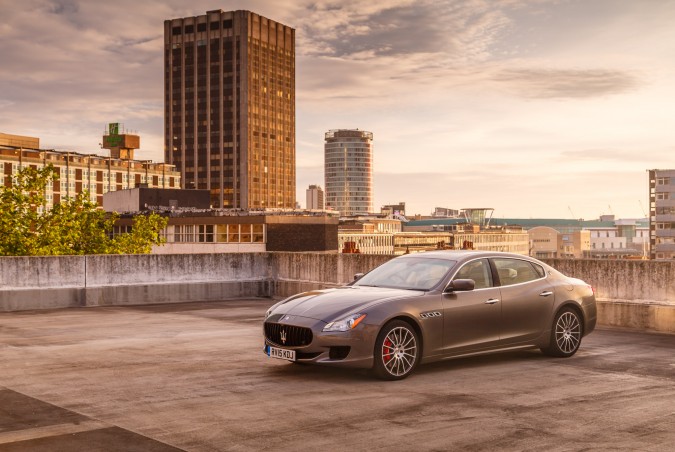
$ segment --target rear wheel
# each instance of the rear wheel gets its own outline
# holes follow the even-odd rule
[[[420,356],[419,338],[416,332],[407,322],[396,320],[386,324],[380,332],[377,338],[375,348],[375,361],[373,369],[375,373],[379,378],[387,380],[398,380],[407,377],[415,368],[419,362]]]
[[[558,357],[570,357],[576,353],[580,345],[582,334],[581,318],[577,312],[571,308],[563,308],[556,316],[554,320],[551,335],[550,343],[548,347],[541,349],[545,354]]]

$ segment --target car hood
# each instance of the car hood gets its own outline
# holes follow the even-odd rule
[[[272,314],[295,315],[328,322],[333,321],[356,310],[363,309],[383,301],[413,296],[422,292],[411,290],[386,288],[357,286],[347,286],[345,287],[305,292],[286,299],[274,307]]]

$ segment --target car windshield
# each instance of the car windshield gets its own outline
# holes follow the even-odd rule
[[[455,261],[443,259],[423,258],[416,258],[415,257],[394,259],[385,263],[371,271],[352,284],[355,286],[365,286],[395,288],[417,290],[429,290],[435,287],[448,273],[455,265]]]

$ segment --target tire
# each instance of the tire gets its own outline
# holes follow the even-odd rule
[[[574,355],[577,351],[580,345],[583,332],[582,327],[581,318],[578,312],[571,308],[563,308],[556,316],[553,322],[550,341],[548,347],[542,348],[542,352],[550,356],[559,357],[569,357]]]
[[[419,338],[414,328],[406,322],[398,320],[394,320],[386,324],[379,333],[375,345],[373,371],[378,378],[386,380],[399,380],[405,378],[412,373],[420,361],[421,351]]]

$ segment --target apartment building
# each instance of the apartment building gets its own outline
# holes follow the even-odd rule
[[[65,151],[48,150],[24,147],[25,143],[39,148],[39,138],[0,134],[0,186],[11,186],[13,179],[20,169],[26,167],[41,168],[51,164],[55,170],[55,179],[46,186],[47,208],[51,208],[66,197],[72,197],[85,191],[89,192],[91,201],[96,202],[99,206],[103,206],[103,195],[108,192],[142,186],[161,188],[180,188],[180,174],[175,171],[173,165],[148,161],[124,159]]]
[[[675,259],[675,169],[669,169],[663,170],[655,169],[653,170],[648,170],[649,180],[650,216],[649,218],[650,244],[650,259]]]

